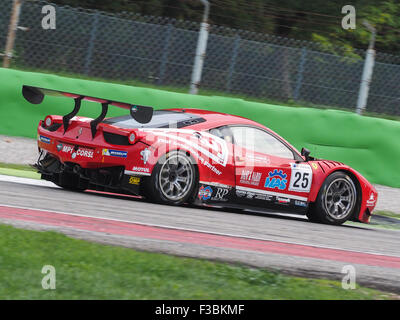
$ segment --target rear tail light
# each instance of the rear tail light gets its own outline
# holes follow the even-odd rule
[[[128,140],[130,144],[134,144],[136,140],[136,134],[133,132],[131,132],[128,136]]]
[[[50,127],[53,123],[53,121],[51,117],[49,116],[47,116],[44,121],[46,127]]]

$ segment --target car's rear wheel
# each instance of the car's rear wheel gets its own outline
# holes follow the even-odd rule
[[[188,202],[193,198],[193,194],[198,182],[198,175],[196,166],[193,159],[183,151],[172,151],[160,158],[160,159],[154,168],[151,176],[147,183],[146,191],[149,199],[160,203],[176,205]]]
[[[344,172],[335,172],[327,177],[320,189],[316,201],[310,208],[307,214],[307,216],[311,221],[329,224],[338,225],[342,224],[353,216],[357,201],[357,189],[352,179]]]

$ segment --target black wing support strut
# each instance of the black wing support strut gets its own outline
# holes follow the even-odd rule
[[[74,99],[75,103],[75,105],[73,111],[63,117],[63,121],[64,133],[65,134],[69,126],[69,122],[79,111],[81,106],[81,102],[83,98],[83,96],[81,96],[79,97]]]
[[[90,122],[91,131],[92,135],[92,139],[94,139],[95,136],[97,131],[97,125],[103,121],[106,116],[108,109],[109,102],[106,102],[101,104],[102,106],[102,111],[99,117],[98,117]]]

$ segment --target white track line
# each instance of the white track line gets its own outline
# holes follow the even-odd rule
[[[400,256],[373,252],[352,250],[328,246],[323,246],[319,245],[296,242],[285,241],[268,238],[263,238],[240,235],[210,231],[200,230],[201,229],[182,228],[173,226],[163,225],[158,224],[146,223],[139,221],[133,221],[118,219],[86,215],[65,212],[59,211],[34,208],[21,206],[17,206],[5,204],[0,203],[0,206],[7,207],[30,210],[43,211],[51,213],[55,213],[65,215],[70,215],[80,217],[99,219],[103,220],[119,222],[135,224],[146,226],[162,228],[176,230],[192,232],[207,234],[211,234],[220,236],[224,236],[236,238],[242,238],[252,240],[267,241],[271,242],[305,246],[326,249],[339,250],[349,252],[361,253],[375,255],[391,257],[400,258]]]
[[[30,185],[43,186],[50,187],[59,188],[59,187],[55,185],[55,184],[49,181],[33,179],[30,178],[18,177],[6,175],[0,175],[0,181],[17,183]]]

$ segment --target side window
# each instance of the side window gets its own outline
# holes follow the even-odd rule
[[[210,133],[224,140],[229,143],[233,143],[233,138],[232,133],[229,127],[225,126],[221,126],[223,127],[214,128],[209,130]]]
[[[230,128],[233,135],[234,141],[235,144],[246,149],[261,153],[268,154],[279,157],[283,158],[294,159],[292,151],[284,144],[276,138],[270,134],[262,130],[250,127],[233,126]]]

